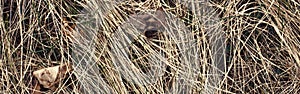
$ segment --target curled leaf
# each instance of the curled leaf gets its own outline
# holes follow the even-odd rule
[[[72,71],[71,70],[67,64],[64,64],[62,65],[51,67],[46,68],[38,70],[33,72],[34,78],[35,76],[38,80],[39,84],[43,86],[45,88],[51,89],[56,83],[57,85],[60,80],[58,79],[64,79],[64,75],[68,72]]]

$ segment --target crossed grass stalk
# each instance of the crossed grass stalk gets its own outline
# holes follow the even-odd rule
[[[117,30],[131,13],[139,11],[145,11],[149,9],[156,9],[163,1],[148,0],[146,3],[137,3],[132,1],[128,1],[123,3],[93,0],[88,2],[74,1],[77,3],[66,1],[15,1],[1,0],[1,16],[0,35],[1,53],[0,60],[1,80],[0,93],[26,93],[31,92],[32,72],[35,70],[60,64],[51,61],[70,62],[75,62],[74,56],[79,55],[79,58],[85,55],[89,56],[80,60],[88,59],[84,62],[91,65],[83,65],[79,62],[73,65],[75,69],[74,74],[78,85],[77,89],[86,92],[92,91],[106,93],[126,93],[130,92],[139,93],[175,93],[184,92],[183,87],[189,87],[185,92],[194,93],[294,93],[299,92],[299,29],[299,2],[291,0],[272,1],[268,0],[256,0],[224,1],[212,0],[202,4],[203,1],[176,1],[184,5],[183,9],[178,3],[172,3],[172,1],[165,1],[166,6],[162,5],[164,10],[181,19],[188,28],[190,40],[196,43],[194,44],[182,47],[194,49],[195,50],[186,50],[180,47],[180,43],[184,43],[187,41],[177,41],[178,37],[187,37],[186,33],[178,36],[162,36],[162,39],[157,39],[166,44],[175,44],[178,48],[172,45],[160,48],[170,57],[160,57],[171,60],[164,63],[174,71],[166,74],[171,74],[170,79],[176,79],[178,80],[168,80],[169,85],[161,78],[156,84],[144,85],[140,83],[125,82],[127,78],[122,77],[122,72],[118,71],[116,60],[125,60],[130,62],[130,59],[122,52],[115,53],[112,49],[119,50],[115,35],[126,36]],[[225,37],[223,44],[226,53],[222,55],[225,61],[220,64],[225,69],[219,69],[214,63],[216,59],[214,54],[218,49],[212,43],[219,39]],[[77,8],[83,8],[90,12],[93,18],[87,21],[96,21],[94,26],[90,28],[81,28],[76,22],[80,22],[75,16],[85,15]],[[75,22],[78,26],[79,30],[86,29],[79,33],[77,37],[73,34],[67,35],[64,31],[69,32],[73,30],[67,28],[62,22],[64,17],[69,18],[70,26]],[[95,49],[94,51],[88,51],[91,49],[81,48],[76,46],[79,40],[79,44],[89,41],[93,41]],[[182,54],[180,58],[186,58],[179,62],[171,56],[175,56],[174,51],[166,51],[169,49],[177,49],[183,54],[185,50],[190,55]],[[141,37],[140,43],[149,51],[154,53],[156,52],[151,45],[147,44],[142,35],[136,35]],[[62,84],[58,90],[53,92],[79,92],[67,88],[67,84]],[[206,11],[204,5],[214,9],[207,13],[213,13],[210,15],[203,15],[201,11]],[[217,27],[222,26],[219,32],[211,33],[208,28]],[[189,83],[184,86],[179,85],[178,78]],[[205,21],[205,18],[211,19],[215,17],[220,17],[214,22]],[[98,37],[88,38],[88,30],[93,35]],[[180,74],[187,74],[186,77],[179,77]],[[89,47],[87,43],[80,47]],[[93,56],[83,51],[92,52]],[[80,66],[87,66],[83,71]],[[224,37],[214,37],[214,35],[221,35]],[[137,52],[139,47],[133,47]],[[161,56],[158,53],[153,56]],[[189,4],[191,7],[184,7]],[[146,4],[142,7],[140,4]],[[91,72],[83,75],[85,72]],[[220,34],[222,32],[226,34]]]

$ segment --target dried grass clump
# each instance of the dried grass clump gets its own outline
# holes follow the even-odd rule
[[[84,93],[203,93],[299,93],[300,77],[300,44],[299,40],[300,10],[299,1],[295,0],[194,0],[93,0],[87,1],[83,0],[0,0],[0,6],[0,52],[0,93]],[[71,64],[72,69],[65,73],[59,66]],[[44,73],[52,70],[55,72],[47,78]],[[51,86],[44,85],[49,79]]]
[[[230,91],[236,93],[299,93],[299,36],[299,17],[299,2],[288,0],[277,1],[265,0],[244,0],[239,2],[214,2],[212,5],[218,8],[221,12],[220,16],[224,19],[222,21],[227,37],[227,70],[225,73],[225,77],[222,83],[222,90]]]

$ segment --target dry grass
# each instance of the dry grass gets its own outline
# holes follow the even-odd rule
[[[142,93],[215,93],[300,93],[300,33],[300,3],[296,0],[139,0],[104,0],[91,0],[87,1],[77,0],[0,0],[0,6],[0,52],[0,93],[33,93],[36,82],[32,73],[39,69],[59,65],[63,63],[71,63],[74,70],[59,84],[55,90],[50,90],[43,88],[39,90],[43,92],[68,93]],[[145,19],[152,19],[154,24],[150,25]]]

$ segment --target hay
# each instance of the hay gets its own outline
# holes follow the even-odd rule
[[[68,93],[198,93],[299,93],[300,77],[300,51],[299,47],[300,3],[294,0],[283,0],[279,1],[265,0],[229,0],[225,1],[219,0],[118,0],[111,1],[103,0],[46,0],[42,1],[22,0],[1,0],[0,21],[0,93],[30,93],[37,92]],[[35,71],[45,68],[66,64],[72,64],[73,71],[55,88],[49,89],[45,85],[34,91],[36,84],[41,84]]]

